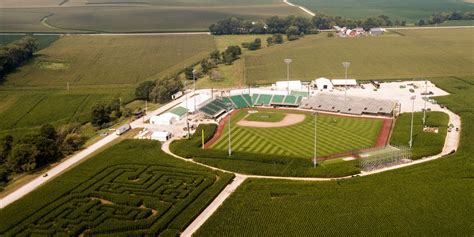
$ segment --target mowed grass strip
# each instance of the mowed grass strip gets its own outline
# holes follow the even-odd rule
[[[252,128],[237,125],[237,122],[247,115],[247,111],[243,110],[233,116],[231,125],[232,133],[231,146],[236,151],[276,155],[280,155],[302,157],[311,157],[314,152],[314,117],[309,113],[302,113],[306,115],[304,122],[286,127],[274,128]],[[327,115],[328,114],[319,114],[317,122],[317,155],[321,156],[353,150],[371,147],[374,145],[379,133],[382,124],[381,120],[366,119]],[[225,126],[221,139],[216,142],[211,149],[226,150],[228,146],[228,126]],[[272,110],[272,113],[278,113],[283,114],[291,112],[281,110]]]
[[[142,36],[82,36],[72,35],[63,37],[55,42],[49,47],[40,51],[34,60],[7,76],[4,83],[5,86],[36,86],[65,87],[68,82],[71,87],[89,85],[112,85],[125,84],[134,85],[144,80],[157,79],[176,73],[206,57],[215,47],[213,36],[206,35]],[[61,63],[68,66],[57,69],[43,66],[53,63]]]
[[[286,116],[286,114],[282,113],[261,112],[260,112],[256,112],[258,113],[254,113],[250,114],[243,119],[249,121],[264,122],[279,122],[283,120]]]
[[[260,50],[245,56],[246,81],[250,83],[267,84],[277,81],[286,80],[286,67],[284,67],[283,59],[288,57],[293,59],[291,66],[291,79],[309,81],[322,76],[330,78],[344,78],[344,69],[340,63],[347,61],[351,62],[348,77],[358,79],[387,79],[453,76],[453,75],[466,76],[473,74],[474,55],[468,49],[472,48],[472,37],[474,29],[435,29],[433,30],[400,30],[399,32],[406,36],[380,37],[343,38],[334,38],[320,37],[324,35],[308,36],[303,39],[287,44]]]

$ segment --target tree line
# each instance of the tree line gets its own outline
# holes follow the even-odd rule
[[[20,139],[16,141],[10,134],[0,138],[0,184],[7,183],[10,175],[32,171],[52,163],[67,155],[71,154],[75,151],[81,148],[85,141],[85,138],[78,134],[78,130],[81,124],[70,124],[61,126],[57,131],[51,124],[45,124],[37,131],[26,134]]]
[[[35,38],[28,36],[26,36],[11,43],[6,45],[0,45],[0,77],[5,76],[8,72],[12,71],[33,57],[34,53],[37,48],[37,42]]]
[[[460,20],[474,20],[474,12],[466,12],[452,11],[454,12],[446,13],[436,13],[427,18],[421,19],[415,24],[419,26],[428,25],[432,25],[439,24],[443,23],[447,21]]]
[[[184,86],[181,81],[179,75],[173,75],[162,79],[151,81],[152,80],[142,82],[136,87],[135,92],[136,99],[144,100],[148,101],[162,104],[167,102],[171,100],[171,96],[176,93],[182,90]]]

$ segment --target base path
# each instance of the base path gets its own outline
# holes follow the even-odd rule
[[[284,127],[296,124],[304,121],[306,117],[305,115],[301,114],[286,114],[284,118],[281,121],[277,122],[267,122],[251,121],[245,120],[245,118],[240,120],[237,124],[237,125],[246,127],[263,128],[271,128]]]

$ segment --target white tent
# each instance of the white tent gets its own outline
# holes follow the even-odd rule
[[[170,125],[174,123],[175,122],[180,120],[180,116],[177,115],[172,113],[167,112],[167,113],[162,114],[157,116],[152,116],[150,119],[150,124],[157,125]]]
[[[335,86],[357,86],[357,81],[354,79],[335,79],[331,80],[331,81],[334,87]]]
[[[277,81],[274,87],[278,90],[301,90],[303,87],[301,81]]]
[[[315,85],[316,86],[318,90],[333,90],[333,85],[329,79],[322,77],[313,81],[313,85]]]
[[[151,140],[157,140],[161,142],[165,142],[171,138],[171,134],[169,132],[165,131],[154,131],[151,136]]]

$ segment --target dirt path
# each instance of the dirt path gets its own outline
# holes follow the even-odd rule
[[[250,121],[243,119],[238,122],[237,125],[246,127],[263,128],[271,128],[284,127],[296,124],[304,121],[306,116],[302,114],[286,114],[284,118],[279,122],[266,122]]]

